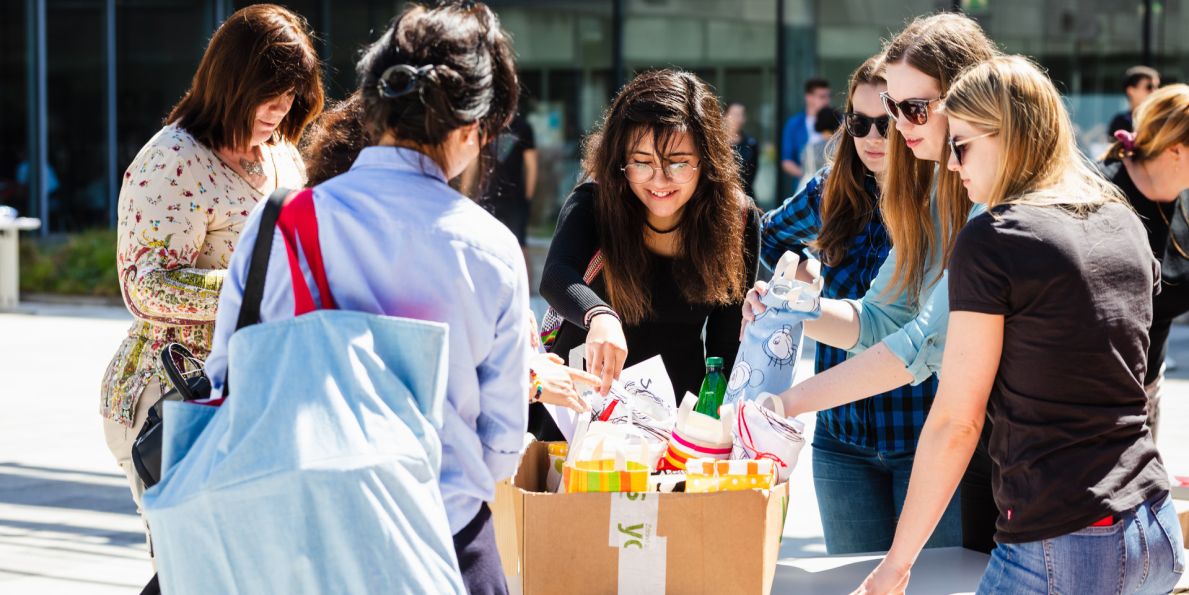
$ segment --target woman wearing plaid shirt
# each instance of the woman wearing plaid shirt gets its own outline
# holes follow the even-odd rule
[[[889,120],[878,95],[887,88],[884,80],[875,72],[876,56],[862,64],[851,77],[845,119],[846,136],[841,137],[832,164],[813,177],[798,193],[764,218],[761,257],[771,267],[787,249],[808,257],[809,250],[822,261],[823,297],[835,299],[860,299],[866,293],[891,250],[891,242],[877,207],[880,191],[877,179],[887,168],[885,138]],[[905,497],[918,436],[936,389],[936,379],[931,377],[919,384],[903,386],[879,395],[818,412],[814,437],[813,476],[827,549],[831,555],[885,550],[890,546]],[[961,544],[960,510],[955,497],[928,545],[935,548]],[[821,372],[846,361],[847,351],[821,343],[817,346],[815,372]]]

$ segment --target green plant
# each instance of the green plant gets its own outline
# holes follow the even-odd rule
[[[111,297],[120,297],[116,261],[116,232],[112,229],[98,229],[66,235],[58,235],[47,238],[23,237],[20,243],[20,287],[22,292]]]

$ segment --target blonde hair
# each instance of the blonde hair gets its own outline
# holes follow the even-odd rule
[[[977,129],[1000,138],[1002,149],[994,184],[988,196],[987,207],[1008,203],[1048,206],[1059,205],[1078,213],[1090,212],[1107,202],[1127,202],[1120,191],[1103,177],[1078,148],[1072,122],[1060,94],[1049,78],[1035,63],[1021,56],[1004,56],[991,59],[965,72],[953,85],[941,108],[949,117],[967,122]]]
[[[1189,84],[1173,84],[1161,88],[1151,94],[1136,110],[1134,116],[1135,134],[1133,147],[1129,150],[1119,140],[1112,144],[1104,158],[1114,158],[1119,159],[1127,157],[1137,162],[1142,162],[1155,157],[1172,146],[1180,144],[1189,144]]]
[[[922,289],[941,278],[925,279],[926,261],[933,255],[940,254],[943,262],[947,262],[958,232],[968,219],[971,206],[958,175],[944,168],[949,148],[943,148],[940,168],[929,160],[918,160],[904,142],[895,126],[890,126],[887,137],[888,163],[880,205],[881,214],[897,254],[890,290],[897,296],[909,291],[910,303],[917,303]],[[886,44],[878,70],[882,71],[887,65],[904,63],[938,81],[942,98],[946,96],[954,79],[965,69],[1000,53],[977,23],[968,17],[954,13],[941,13],[916,19]],[[935,233],[930,197],[936,184],[941,234]]]

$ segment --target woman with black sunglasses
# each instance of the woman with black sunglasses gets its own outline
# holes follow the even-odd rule
[[[874,416],[886,416],[890,442],[906,449],[915,448],[933,399],[923,399],[918,406],[896,410],[884,399],[870,397],[909,384],[920,384],[939,373],[945,343],[949,309],[944,268],[958,231],[975,212],[958,175],[937,165],[948,158],[946,115],[935,111],[959,73],[1000,53],[978,24],[968,17],[950,12],[916,19],[886,45],[880,65],[889,88],[881,96],[887,114],[895,121],[888,138],[888,163],[879,209],[894,248],[862,299],[821,300],[820,317],[805,324],[805,334],[820,342],[851,351],[849,360],[782,393],[786,413],[793,415],[855,403]],[[972,463],[969,478],[960,491],[964,547],[986,551],[991,549],[996,512],[991,494],[989,461],[983,448]],[[759,297],[767,288],[759,283],[748,296],[745,319],[764,309]]]
[[[879,55],[866,60],[851,76],[844,118],[845,134],[837,143],[829,166],[818,172],[798,193],[764,218],[761,256],[771,267],[787,249],[821,260],[822,297],[834,299],[862,299],[893,246],[878,208],[880,185],[888,165],[886,140],[890,119],[879,98],[887,83],[877,71]],[[831,555],[886,550],[891,544],[914,458],[914,449],[897,441],[890,412],[916,411],[932,400],[937,382],[931,377],[917,386],[905,385],[860,402],[849,403],[818,412],[813,442],[814,485],[828,551]],[[929,545],[943,547],[961,545],[960,515],[956,498],[942,519]],[[820,373],[846,361],[847,351],[827,344],[818,343],[814,371]],[[799,276],[807,280],[812,276],[803,268]]]

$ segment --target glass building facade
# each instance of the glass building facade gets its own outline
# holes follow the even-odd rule
[[[803,81],[816,75],[830,80],[840,106],[848,74],[912,17],[941,10],[962,10],[977,19],[1006,52],[1028,54],[1043,64],[1067,95],[1085,149],[1092,154],[1106,141],[1105,122],[1125,105],[1119,80],[1127,67],[1146,62],[1161,71],[1165,82],[1187,79],[1189,67],[1189,0],[683,0],[490,0],[513,39],[528,100],[524,109],[535,134],[542,163],[533,224],[547,228],[578,173],[581,143],[620,84],[642,69],[673,66],[693,71],[710,83],[724,100],[744,103],[748,113],[746,132],[760,141],[762,155],[754,194],[762,206],[771,206],[787,192],[776,165],[781,123],[801,108]],[[0,3],[0,203],[44,220],[43,231],[58,232],[112,225],[119,179],[124,169],[186,89],[212,31],[225,17],[248,3],[237,0],[10,0]],[[280,0],[309,21],[325,64],[328,97],[342,98],[355,86],[353,65],[361,47],[376,37],[404,5],[403,0]]]

